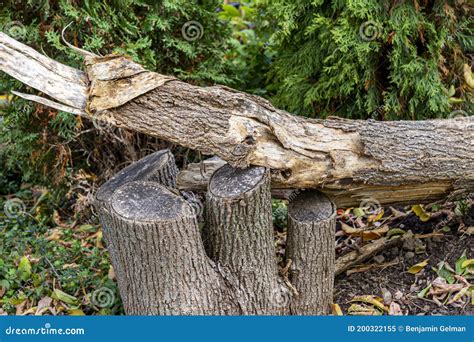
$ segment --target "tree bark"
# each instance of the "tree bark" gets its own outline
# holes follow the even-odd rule
[[[129,315],[227,315],[240,313],[233,299],[233,295],[213,262],[206,256],[199,232],[196,217],[193,210],[185,200],[157,183],[136,181],[127,183],[115,191],[111,201],[111,225],[117,239],[114,244],[118,258],[124,262],[124,272],[117,277],[119,287],[127,293],[124,302],[125,312]]]
[[[336,209],[334,204],[322,193],[315,191],[306,191],[299,194],[289,203],[288,212],[288,227],[285,257],[288,268],[288,279],[299,295],[293,297],[290,303],[290,313],[294,315],[323,315],[328,314],[332,303],[334,283],[335,261],[335,241]]]
[[[98,212],[102,227],[104,239],[106,243],[117,278],[124,279],[125,270],[127,266],[127,261],[123,259],[124,253],[121,249],[121,239],[120,232],[115,229],[112,224],[111,210],[111,199],[116,190],[126,183],[139,180],[148,181],[154,181],[167,187],[176,188],[176,181],[177,169],[173,155],[167,150],[162,150],[151,154],[131,164],[119,172],[113,177],[101,186],[95,197],[95,207]],[[128,292],[124,286],[119,288],[123,302],[127,302]]]
[[[267,100],[220,86],[202,88],[145,70],[125,57],[117,56],[98,57],[89,55],[85,56],[86,74],[53,61],[0,32],[0,69],[20,80],[46,93],[61,103],[55,104],[48,100],[26,96],[30,99],[76,113],[90,116],[201,151],[205,154],[216,155],[236,167],[254,165],[271,168],[273,183],[283,188],[319,188],[336,196],[349,197],[356,203],[371,198],[386,204],[405,202],[420,202],[439,199],[451,194],[474,191],[474,117],[440,120],[380,122],[336,119],[320,120],[296,117],[275,108]],[[61,89],[71,89],[72,84],[76,93],[70,94]]]
[[[287,289],[279,278],[275,253],[273,231],[269,172],[261,167],[251,167],[243,170],[234,168],[229,165],[225,165],[214,174],[211,180],[207,197],[207,222],[204,234],[205,245],[209,256],[219,265],[235,275],[232,286],[235,291],[240,308],[244,314],[270,314],[274,315],[287,313],[287,307],[289,299]]]

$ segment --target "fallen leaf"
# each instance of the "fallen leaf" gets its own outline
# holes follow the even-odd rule
[[[416,214],[414,215],[418,216],[421,221],[424,222],[428,221],[430,219],[430,215],[427,213],[425,211],[422,206],[418,204],[419,205],[413,205],[412,207],[412,211]]]
[[[18,272],[21,280],[25,281],[29,279],[31,276],[32,267],[28,257],[24,256],[23,256],[20,261],[18,267]]]
[[[50,306],[52,302],[52,298],[48,296],[47,296],[45,297],[44,297],[40,300],[39,300],[35,314],[36,315],[41,315],[46,311],[47,311]]]
[[[474,259],[468,259],[464,261],[463,262],[461,266],[462,269],[469,267],[469,266],[474,264]]]
[[[15,306],[16,310],[15,316],[16,315],[23,315],[24,310],[28,302],[26,299],[19,304]]]
[[[383,311],[388,311],[388,309],[382,302],[383,299],[370,295],[366,295],[364,296],[357,296],[353,298],[350,302],[361,302],[365,303],[370,304]]]
[[[394,316],[399,316],[403,315],[400,305],[395,302],[392,302],[389,307],[389,311],[388,314]]]
[[[366,215],[365,211],[361,208],[358,207],[353,209],[353,214],[357,217],[362,217]]]
[[[469,289],[469,287],[463,287],[458,293],[454,295],[452,299],[448,301],[448,304],[452,304],[462,299],[462,297],[466,294]]]
[[[428,265],[429,259],[427,259],[410,267],[407,272],[411,274],[416,274],[420,272],[422,270]]]
[[[341,228],[344,233],[348,235],[356,235],[358,236],[362,231],[362,229],[360,229],[354,228],[348,225],[343,222],[339,222],[341,223]]]
[[[63,302],[67,304],[77,304],[77,298],[66,293],[58,289],[55,289],[52,294],[51,297],[52,298]]]
[[[399,290],[397,290],[394,295],[395,300],[399,300],[403,298],[404,294]]]
[[[69,315],[74,316],[85,316],[85,314],[82,310],[78,309],[72,309],[68,311]]]
[[[364,305],[356,304],[352,304],[348,309],[348,314],[351,315],[360,315],[367,316],[382,315],[382,312],[373,307],[368,307]]]
[[[389,230],[388,226],[383,226],[381,227],[376,229],[370,230],[366,230],[362,232],[362,237],[364,241],[368,241],[377,239],[381,238],[384,234],[388,232]]]
[[[354,236],[358,236],[362,237],[364,241],[368,241],[381,238],[384,234],[388,232],[389,228],[385,225],[375,229],[360,229],[354,228],[342,222],[341,223],[341,228],[344,232],[347,235]]]
[[[384,211],[382,208],[378,214],[374,214],[369,216],[368,218],[368,222],[376,222],[380,220],[383,216],[384,215]]]
[[[399,228],[393,228],[388,231],[386,235],[386,238],[389,239],[394,236],[397,236],[402,235],[406,233],[405,231]]]
[[[455,282],[455,278],[454,276],[456,272],[449,264],[444,261],[442,261],[437,265],[438,267],[437,272],[438,276],[444,279],[449,283],[451,284]]]
[[[333,315],[338,316],[343,316],[343,313],[339,305],[340,304],[336,304],[335,303],[331,304],[331,306]]]
[[[390,207],[391,214],[395,217],[398,218],[407,216],[407,214],[403,212],[399,211],[392,207]]]
[[[31,315],[35,313],[36,309],[36,307],[31,307],[33,308],[30,308],[23,312],[23,315]]]
[[[417,295],[418,298],[425,298],[425,297],[430,289],[431,289],[432,285],[430,283],[429,285],[419,292]]]
[[[63,233],[60,228],[56,228],[51,230],[50,231],[50,235],[47,237],[46,238],[47,241],[56,241],[60,240],[63,234]]]

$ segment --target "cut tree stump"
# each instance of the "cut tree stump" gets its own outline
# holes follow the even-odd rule
[[[285,258],[288,273],[287,278],[297,292],[297,296],[293,297],[290,303],[290,313],[294,315],[323,315],[328,314],[332,303],[334,283],[335,261],[335,239],[336,209],[334,204],[323,194],[317,191],[304,191],[295,196],[289,204],[288,211],[288,221],[287,242],[285,254]]]
[[[111,200],[111,228],[116,239],[113,244],[117,258],[123,262],[124,272],[116,276],[120,290],[127,293],[124,303],[125,312],[129,315],[226,315],[239,313],[237,306],[232,300],[232,295],[224,279],[220,274],[212,261],[206,256],[199,232],[196,218],[193,208],[181,197],[155,182],[144,182],[139,181],[127,183],[116,190]]]
[[[101,57],[85,52],[85,72],[68,67],[46,57],[0,32],[0,70],[48,95],[58,102],[32,95],[15,93],[19,96],[65,111],[109,122],[119,127],[124,127],[198,150],[207,155],[216,155],[235,167],[245,168],[251,164],[271,169],[272,183],[281,188],[317,188],[335,195],[348,196],[355,204],[372,199],[384,204],[431,201],[474,192],[474,118],[468,112],[447,120],[405,121],[346,120],[335,118],[324,120],[297,117],[274,107],[267,100],[222,86],[198,87],[167,76],[148,71],[124,56],[112,55]]]
[[[155,164],[153,175],[142,170],[149,165],[142,160],[122,171],[104,185],[97,197],[109,248],[117,274],[117,279],[125,310],[128,315],[249,315],[318,314],[325,314],[332,300],[334,261],[334,205],[323,195],[316,192],[301,193],[290,203],[290,224],[286,260],[291,262],[288,272],[278,271],[273,230],[269,171],[261,167],[252,167],[241,170],[226,164],[212,176],[206,200],[206,221],[203,233],[199,231],[195,209],[175,191],[152,181],[135,180],[141,178],[162,179],[155,174],[169,163],[166,151],[149,158]]]
[[[279,278],[274,243],[269,171],[261,167],[251,167],[244,170],[225,165],[214,173],[210,182],[207,198],[207,220],[204,233],[204,240],[207,252],[211,259],[234,275],[235,282],[232,284],[240,306],[244,314],[270,314],[274,315],[287,313],[287,307],[289,300],[288,291]]]
[[[115,191],[121,186],[129,182],[138,180],[149,181],[154,181],[167,187],[176,188],[176,181],[177,169],[174,157],[169,150],[162,150],[151,154],[131,164],[120,171],[113,177],[102,185],[95,196],[95,201],[94,205],[96,209],[103,228],[103,236],[108,248],[114,270],[119,278],[122,277],[127,266],[124,260],[120,259],[121,254],[119,250],[119,245],[116,245],[121,238],[111,225],[111,199]],[[121,296],[125,302],[127,295],[127,291],[121,291]]]

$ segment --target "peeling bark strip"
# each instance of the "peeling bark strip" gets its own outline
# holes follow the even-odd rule
[[[44,92],[63,104],[84,112],[99,119],[198,150],[206,154],[216,155],[234,166],[243,168],[252,165],[262,166],[272,170],[272,182],[286,188],[317,188],[340,195],[342,191],[358,201],[373,197],[383,204],[439,199],[459,190],[474,192],[474,117],[445,120],[380,122],[336,119],[319,120],[296,117],[275,108],[267,100],[220,86],[202,88],[147,71],[124,57],[118,56],[94,57],[86,56],[87,86],[82,72],[65,66],[39,54],[26,46],[0,33],[0,69],[23,82]],[[393,191],[392,197],[386,195]]]
[[[298,293],[290,302],[290,312],[294,315],[328,315],[333,295],[335,264],[335,256],[334,239],[336,220],[336,209],[333,203],[322,193],[315,191],[305,191],[296,196],[289,204],[288,213],[288,222],[287,245],[285,253],[285,257],[288,267],[288,278]]]

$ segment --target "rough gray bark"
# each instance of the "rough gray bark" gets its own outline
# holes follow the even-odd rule
[[[226,165],[217,171],[212,177],[207,195],[207,220],[204,235],[206,249],[211,259],[234,276],[232,286],[241,310],[245,314],[270,314],[275,315],[287,313],[288,297],[288,291],[279,277],[275,253],[273,231],[271,207],[270,182],[269,172],[261,167],[252,167],[242,170]]]
[[[333,296],[335,264],[335,242],[334,238],[336,221],[336,209],[333,203],[322,193],[315,191],[305,191],[296,196],[290,203],[288,210],[288,223],[287,242],[285,257],[288,269],[288,279],[298,294],[292,298],[290,304],[290,313],[294,315],[320,315],[329,314]]]
[[[194,208],[171,188],[175,185],[176,166],[170,151],[159,151],[127,167],[102,186],[96,197],[96,204],[103,224],[104,236],[109,248],[125,310],[128,315],[238,315],[320,314],[324,311],[313,309],[332,301],[332,281],[326,280],[327,272],[333,271],[326,262],[334,257],[334,234],[322,228],[331,220],[324,217],[334,218],[332,204],[325,207],[326,202],[321,201],[306,208],[298,206],[301,210],[310,210],[312,221],[318,210],[322,220],[313,224],[321,229],[310,233],[293,227],[306,227],[301,213],[290,208],[294,225],[290,225],[288,259],[295,260],[289,276],[278,271],[274,245],[269,171],[261,167],[239,169],[226,165],[216,171],[211,180],[207,197],[207,221],[201,238]],[[301,268],[301,273],[295,277],[294,267]],[[289,206],[300,203],[301,194]],[[298,297],[294,298],[296,291],[292,281],[298,289]],[[295,248],[297,243],[302,243],[302,249]],[[327,252],[327,258],[316,255]]]
[[[48,94],[63,104],[56,108],[69,107],[71,112],[90,116],[195,149],[207,154],[216,155],[237,167],[252,165],[263,166],[272,170],[272,183],[281,188],[319,188],[337,197],[349,198],[355,203],[371,198],[385,204],[405,202],[420,202],[437,199],[464,191],[474,193],[474,116],[445,120],[383,122],[334,119],[319,120],[296,117],[275,108],[267,100],[220,86],[202,88],[147,71],[122,56],[86,57],[86,74],[64,66],[40,54],[0,32],[0,69],[18,79]],[[61,89],[70,89],[73,84],[78,92],[69,94]]]
[[[233,295],[214,263],[206,256],[199,232],[195,212],[184,199],[157,183],[137,181],[127,183],[115,191],[111,203],[111,223],[116,236],[121,238],[114,242],[118,259],[123,262],[123,273],[117,277],[119,286],[127,295],[124,300],[125,311],[129,315],[227,315],[239,313],[238,307],[232,299]]]
[[[106,242],[114,269],[118,278],[124,278],[125,270],[127,266],[126,261],[122,258],[123,254],[120,242],[123,237],[114,228],[112,224],[111,211],[111,199],[115,191],[121,186],[129,182],[140,180],[147,181],[154,181],[167,187],[176,188],[176,181],[177,169],[173,155],[167,150],[162,150],[151,154],[131,164],[119,172],[113,177],[101,186],[95,197],[95,207],[98,212],[103,229],[103,235]],[[120,287],[121,298],[126,302],[128,294],[124,287]]]

